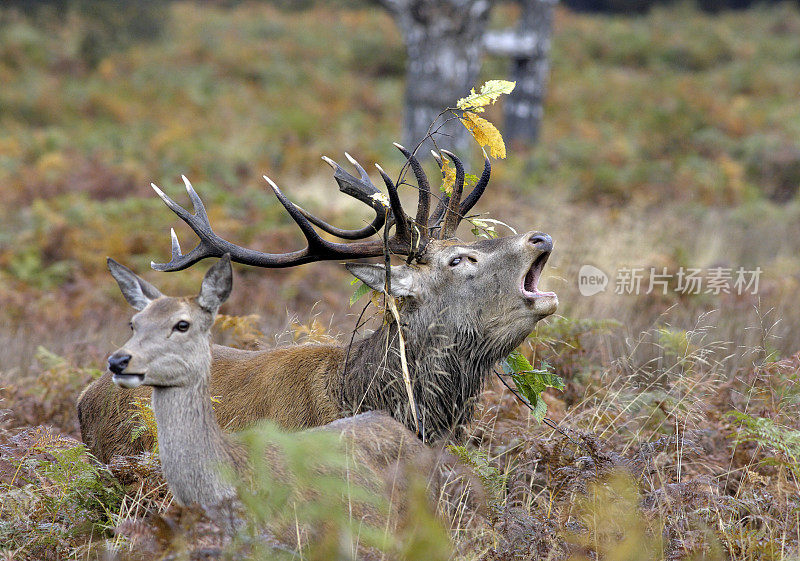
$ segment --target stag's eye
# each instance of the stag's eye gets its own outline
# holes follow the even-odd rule
[[[178,322],[177,322],[173,328],[173,330],[181,332],[185,332],[189,330],[190,324],[189,322],[182,320]]]
[[[460,256],[456,256],[451,259],[449,263],[449,266],[453,267],[457,265],[462,261],[462,257]]]

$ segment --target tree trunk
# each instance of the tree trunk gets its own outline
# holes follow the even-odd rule
[[[510,80],[516,81],[516,89],[504,100],[504,136],[508,141],[530,144],[535,143],[538,137],[543,111],[543,100],[545,96],[550,64],[549,58],[552,30],[553,11],[557,0],[519,0],[522,6],[522,12],[517,29],[490,33],[486,37],[486,50],[492,54],[508,56],[512,59]]]
[[[404,140],[409,147],[413,147],[424,138],[432,122],[443,109],[454,104],[460,98],[466,96],[477,80],[480,69],[484,35],[492,2],[488,0],[381,0],[382,4],[392,13],[404,37],[408,56],[405,101]],[[440,146],[461,150],[468,146],[468,133],[457,120],[451,120],[438,130],[446,136],[438,135],[434,138]]]

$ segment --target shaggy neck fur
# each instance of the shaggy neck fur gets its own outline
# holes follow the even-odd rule
[[[407,357],[418,414],[426,441],[434,442],[452,436],[459,427],[472,419],[477,399],[494,364],[506,356],[523,341],[527,333],[513,339],[492,336],[492,331],[483,333],[466,322],[411,321],[403,327]],[[354,413],[369,410],[384,410],[416,433],[416,428],[410,407],[401,365],[397,323],[391,321],[369,336],[353,344],[340,379],[338,396],[346,411]]]
[[[153,387],[152,403],[157,425],[160,458],[163,472],[171,492],[180,503],[187,505],[195,502],[205,505],[216,504],[235,495],[233,487],[224,481],[220,475],[219,468],[223,465],[238,466],[237,450],[228,440],[216,421],[211,403],[208,382],[211,359],[209,351],[202,365],[204,376],[193,384],[187,386]]]

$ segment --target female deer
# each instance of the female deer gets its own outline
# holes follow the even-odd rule
[[[124,388],[134,388],[144,385],[153,387],[152,405],[156,420],[162,469],[171,492],[180,503],[213,505],[234,497],[234,487],[220,475],[220,466],[229,465],[242,476],[248,469],[244,448],[229,434],[223,432],[215,418],[209,387],[211,356],[209,333],[219,306],[229,297],[232,286],[230,258],[226,253],[206,274],[197,298],[164,297],[155,287],[112,259],[108,259],[108,266],[126,299],[138,312],[131,320],[132,337],[108,358],[108,366],[115,384]],[[357,462],[366,469],[369,481],[382,482],[395,488],[404,482],[392,480],[404,469],[395,469],[410,463],[427,470],[434,465],[434,455],[403,425],[382,413],[370,412],[330,423],[320,430],[339,432],[347,442]],[[280,464],[280,458],[270,458],[277,469]]]

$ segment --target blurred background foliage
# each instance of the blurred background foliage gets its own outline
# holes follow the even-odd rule
[[[348,227],[363,224],[363,212],[338,196],[321,154],[340,159],[346,149],[367,166],[378,160],[387,170],[396,170],[403,161],[390,142],[400,137],[405,56],[401,37],[387,13],[370,2],[98,2],[8,2],[0,10],[0,293],[3,339],[14,352],[0,352],[0,369],[28,369],[39,343],[90,362],[103,358],[112,321],[127,314],[104,270],[104,257],[110,254],[142,272],[168,252],[168,228],[176,222],[147,186],[151,180],[182,201],[179,175],[186,173],[208,204],[215,228],[224,235],[261,250],[299,246],[297,231],[264,187],[262,174],[270,174],[294,199]],[[784,3],[709,15],[687,1],[655,6],[645,15],[585,15],[557,8],[551,77],[541,141],[534,149],[518,149],[495,167],[492,186],[480,209],[517,227],[547,230],[558,241],[548,286],[559,291],[565,315],[632,320],[634,333],[655,321],[664,310],[680,301],[679,321],[687,329],[699,313],[718,308],[730,324],[725,334],[746,333],[756,320],[752,308],[772,309],[780,317],[800,273],[797,192],[800,182],[800,117],[796,105],[800,82],[800,16],[794,4]],[[611,273],[618,266],[763,266],[765,289],[753,298],[617,297],[608,293],[589,301],[575,293],[575,271],[588,261]],[[242,270],[231,308],[242,314],[261,313],[268,334],[288,324],[287,314],[321,313],[337,327],[348,328],[346,275],[334,264],[316,264],[288,271]],[[196,271],[156,277],[167,291],[194,285]],[[492,28],[512,27],[517,7],[503,3],[493,13]],[[481,79],[507,76],[507,59],[487,57]],[[786,320],[775,344],[786,353],[800,347],[800,340],[788,330]],[[193,243],[189,230],[178,228],[185,247]],[[493,107],[488,117],[501,122],[501,110]]]
[[[526,552],[544,559],[570,542],[575,558],[631,558],[667,547],[671,558],[715,558],[723,545],[728,559],[781,559],[797,551],[797,438],[800,260],[800,14],[796,2],[761,3],[747,10],[709,12],[710,2],[567,2],[556,10],[551,78],[540,141],[535,148],[515,148],[494,167],[493,180],[478,209],[517,228],[545,230],[556,240],[542,287],[559,292],[561,315],[542,323],[523,351],[536,368],[547,362],[567,383],[566,391],[545,393],[549,414],[592,449],[590,455],[536,424],[502,387],[489,385],[466,450],[502,482],[503,506],[488,535],[457,547],[495,559],[515,559]],[[148,188],[151,180],[184,204],[180,174],[186,174],[206,201],[214,229],[232,240],[267,252],[301,247],[302,238],[260,179],[265,172],[301,205],[343,227],[362,226],[366,214],[339,194],[321,154],[341,161],[346,149],[369,169],[376,160],[394,174],[403,160],[390,143],[401,136],[405,49],[390,15],[368,0],[114,2],[72,0],[61,2],[7,1],[0,6],[0,394],[3,426],[50,424],[77,437],[74,403],[80,389],[100,374],[106,354],[127,338],[129,310],[105,269],[105,256],[114,256],[171,294],[195,289],[205,267],[170,275],[149,271],[149,261],[168,258],[168,227],[175,226],[186,250],[194,239]],[[337,263],[320,263],[287,270],[236,269],[236,289],[224,312],[248,321],[243,332],[222,327],[217,339],[251,349],[264,332],[264,345],[350,335],[349,277]],[[763,269],[758,294],[614,294],[614,272],[622,267],[667,269],[720,267]],[[69,530],[78,501],[64,515],[61,487],[52,484],[35,510],[22,491],[6,502],[0,531],[27,538],[26,511]],[[587,298],[576,290],[577,273],[582,264],[596,265],[612,279],[606,292]],[[618,522],[633,530],[617,550],[617,519],[595,509],[611,493],[622,497],[621,512],[630,514],[638,503],[646,516]],[[87,490],[105,489],[105,472],[75,473],[57,455],[58,481],[78,478]],[[492,29],[510,28],[518,16],[517,7],[503,3],[493,12]],[[487,56],[481,80],[507,77],[508,60]],[[593,482],[617,468],[634,472],[637,490],[626,480],[596,488]],[[24,432],[11,444],[2,429],[0,444],[23,459],[31,456]],[[688,429],[699,448],[686,452],[678,436]],[[107,501],[124,516],[132,515],[115,492]],[[502,107],[491,107],[487,116],[500,124]],[[566,6],[604,13],[571,12]]]
[[[564,5],[574,10],[581,12],[639,14],[647,12],[655,6],[676,4],[676,0],[563,0]],[[741,10],[755,6],[779,3],[783,0],[696,0],[696,7],[706,12],[715,13],[726,10]]]

